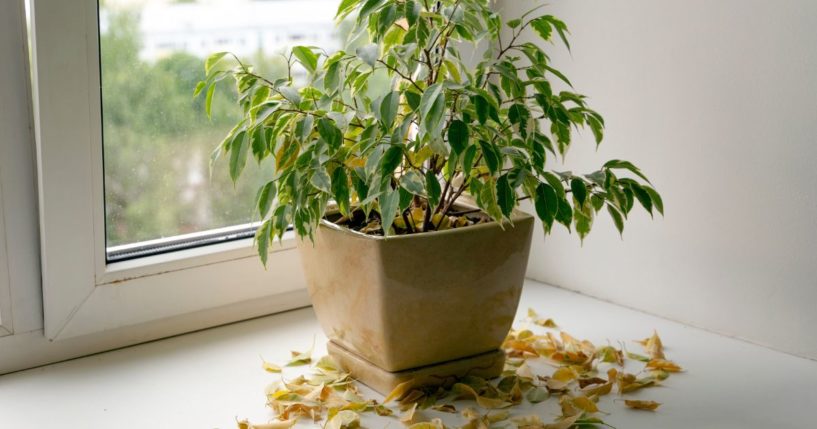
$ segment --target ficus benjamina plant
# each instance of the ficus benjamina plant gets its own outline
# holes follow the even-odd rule
[[[356,47],[332,53],[310,46],[294,46],[287,55],[288,77],[272,80],[260,75],[236,56],[223,52],[210,55],[205,64],[206,79],[197,85],[196,94],[205,93],[207,114],[217,83],[228,77],[234,79],[243,116],[216,149],[211,159],[228,158],[230,176],[237,181],[250,155],[258,162],[274,157],[274,172],[257,193],[256,207],[262,222],[255,237],[260,256],[265,260],[269,244],[292,226],[299,237],[312,237],[332,200],[343,217],[337,223],[361,217],[364,232],[383,235],[410,234],[465,226],[471,223],[456,204],[466,193],[484,218],[510,225],[512,213],[522,199],[530,199],[548,234],[556,223],[575,230],[582,240],[591,230],[595,216],[605,209],[619,231],[636,202],[649,212],[664,213],[662,200],[641,170],[628,161],[612,160],[590,174],[551,170],[547,161],[565,157],[577,130],[589,129],[597,145],[603,140],[604,120],[560,71],[553,67],[542,42],[560,43],[570,50],[567,25],[552,15],[538,14],[539,7],[505,23],[489,0],[342,0],[337,13],[337,21],[354,21],[349,39],[357,41]],[[375,76],[387,77],[386,90],[373,91]],[[540,43],[522,42],[527,31]],[[474,53],[470,62],[460,51]]]

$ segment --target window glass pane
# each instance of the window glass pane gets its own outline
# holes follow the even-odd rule
[[[213,103],[212,120],[208,120],[203,108],[203,97],[192,98],[196,83],[203,78],[203,60],[209,54],[220,51],[231,51],[255,66],[260,73],[274,77],[286,75],[286,61],[281,54],[287,47],[295,45],[317,45],[331,51],[339,46],[341,37],[332,20],[339,0],[100,0],[100,35],[107,246],[111,247],[254,222],[253,203],[256,189],[268,175],[272,165],[250,162],[243,176],[234,187],[224,165],[216,165],[210,176],[209,154],[240,117],[239,108],[225,91],[218,91]],[[222,81],[223,88],[232,87],[232,82]]]

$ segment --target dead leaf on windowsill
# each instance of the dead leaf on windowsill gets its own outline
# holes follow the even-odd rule
[[[643,362],[649,362],[651,359],[648,357],[638,354],[630,352],[627,352],[626,355],[629,359],[638,361]]]
[[[674,362],[662,359],[652,359],[646,364],[646,368],[657,370],[661,370],[666,372],[673,373],[681,372],[682,368]]]
[[[518,429],[571,429],[582,417],[581,413],[577,415],[566,417],[556,422],[547,424],[543,423],[540,417],[535,415],[512,419],[517,426]]]
[[[262,360],[262,367],[266,372],[273,373],[281,373],[283,369],[279,366],[269,362],[261,358]]]
[[[339,412],[327,422],[325,429],[354,429],[360,427],[360,415],[354,411],[346,410]]]
[[[652,401],[636,400],[625,400],[625,405],[632,409],[650,411],[654,411],[663,404]]]
[[[481,396],[475,391],[473,387],[463,383],[456,383],[452,388],[452,392],[458,393],[460,398],[465,398],[474,399],[480,407],[491,409],[505,408],[513,405],[509,402],[498,398],[492,398]]]
[[[658,334],[655,330],[652,336],[643,340],[635,341],[642,345],[645,351],[651,359],[665,359],[662,342]]]
[[[457,411],[456,407],[452,404],[439,404],[431,407],[431,409],[435,410],[436,411],[448,413],[456,413]]]
[[[596,356],[599,361],[609,363],[614,363],[620,366],[624,365],[623,352],[611,346],[605,346],[596,350]]]
[[[270,423],[257,424],[253,424],[246,420],[244,420],[237,422],[238,426],[238,429],[288,429],[292,427],[296,422],[295,418],[290,420],[269,422]]]
[[[288,367],[301,366],[310,364],[312,361],[311,355],[313,350],[309,348],[309,350],[305,352],[301,352],[293,351],[291,352],[292,358],[286,365]]]
[[[422,422],[413,424],[406,429],[445,429],[445,425],[443,424],[442,420],[438,419],[434,419],[429,422]]]
[[[406,425],[410,425],[414,423],[415,417],[415,412],[416,414],[418,404],[414,403],[411,407],[404,412],[399,418],[400,422],[404,423]]]
[[[388,403],[394,400],[399,400],[408,393],[414,384],[414,380],[408,380],[408,381],[401,383],[394,388],[384,399],[383,403]]]
[[[555,329],[559,326],[550,318],[544,318],[540,317],[536,311],[529,307],[527,314],[529,319],[536,325],[548,328]]]

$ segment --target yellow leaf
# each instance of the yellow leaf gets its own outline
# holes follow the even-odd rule
[[[360,427],[360,415],[353,411],[345,410],[339,412],[326,423],[326,429],[354,429]]]
[[[661,404],[653,401],[633,400],[625,400],[625,405],[630,408],[634,409],[641,410],[655,411]]]
[[[682,371],[681,367],[673,362],[662,359],[651,359],[646,365],[646,367],[652,369],[657,370],[661,370],[673,373]]]
[[[270,423],[256,424],[250,424],[244,427],[241,426],[242,423],[246,423],[246,421],[239,423],[239,428],[242,429],[246,428],[251,429],[288,429],[292,427],[296,423],[296,419],[289,419],[289,420],[269,422]]]
[[[291,351],[292,359],[285,365],[289,367],[296,366],[301,366],[310,364],[312,361],[311,354],[312,356],[312,348],[307,351],[303,352]]]
[[[441,404],[437,405],[433,405],[431,408],[436,411],[444,412],[449,413],[455,413],[457,412],[456,407],[452,404]]]
[[[382,403],[388,403],[393,400],[402,398],[414,385],[414,380],[409,380],[396,386],[386,397]]]
[[[413,424],[407,428],[409,429],[445,429],[444,425],[440,419],[434,419],[429,422],[422,422]]]
[[[596,354],[600,361],[608,363],[614,363],[623,366],[624,364],[622,351],[615,348],[611,346],[605,346],[597,349]]]
[[[592,400],[585,396],[579,396],[572,399],[573,405],[587,413],[594,413],[599,411],[596,405]]]
[[[480,407],[492,409],[508,407],[513,404],[498,398],[490,398],[481,396],[469,385],[462,383],[456,383],[452,388],[453,391],[461,393],[461,397],[467,397],[475,399],[475,400]]]
[[[641,341],[637,342],[642,345],[650,358],[653,359],[665,359],[662,341],[655,330],[654,333],[651,337]]]
[[[542,425],[540,429],[569,429],[582,417],[581,413],[573,416],[566,417],[559,421],[549,424]]]
[[[551,377],[558,381],[565,382],[569,382],[576,379],[579,375],[577,371],[571,367],[561,367],[555,371]]]
[[[628,352],[627,351],[626,355],[629,359],[644,362],[649,362],[650,360],[651,359],[647,357],[639,354]]]
[[[581,390],[582,393],[588,396],[593,396],[597,397],[609,394],[612,390],[613,385],[614,381],[611,380],[603,384],[596,384],[588,386]]]
[[[262,368],[266,371],[272,373],[280,373],[282,372],[282,368],[277,365],[274,364],[266,361],[262,359]]]
[[[549,328],[557,328],[558,326],[553,319],[549,318],[545,319],[539,319],[534,322],[537,325]]]
[[[403,424],[409,425],[414,422],[415,415],[417,408],[418,403],[415,403],[401,415],[399,419]]]

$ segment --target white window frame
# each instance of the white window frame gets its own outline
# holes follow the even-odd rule
[[[259,315],[253,303],[280,296],[289,308],[308,305],[305,292],[300,300],[283,299],[287,293],[305,289],[293,235],[286,235],[282,243],[271,250],[267,269],[262,268],[249,239],[115,263],[107,265],[104,221],[98,12],[97,0],[32,0],[32,11],[35,130],[37,149],[45,337],[52,340],[60,340],[147,323],[182,315],[229,308],[231,320],[240,320]],[[241,308],[255,308],[254,313],[244,312]],[[168,325],[168,333],[176,330]]]
[[[13,320],[11,308],[10,273],[8,266],[8,248],[5,230],[3,195],[2,189],[3,185],[0,181],[0,337],[13,334]]]

